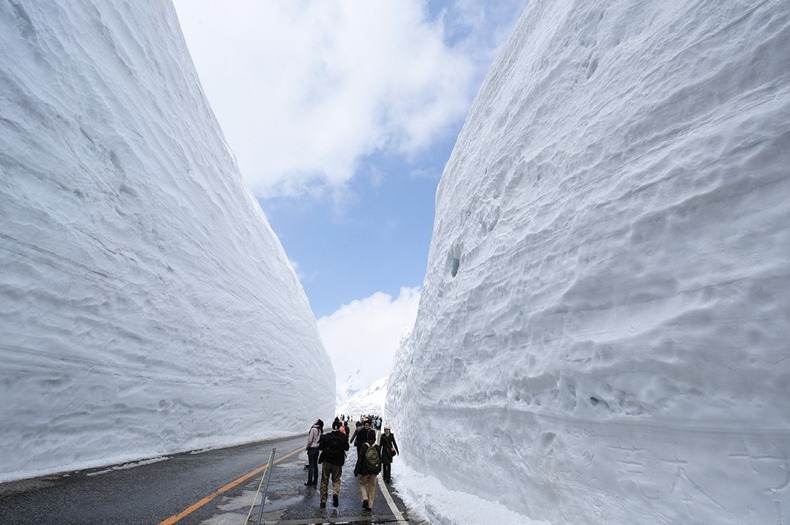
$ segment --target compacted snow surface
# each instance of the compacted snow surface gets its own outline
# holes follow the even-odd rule
[[[171,4],[157,0],[127,2],[59,1],[0,4],[0,341],[0,480],[151,457],[171,452],[231,444],[304,431],[316,415],[334,412],[334,375],[303,290],[256,201],[243,186],[238,169],[202,93]]]
[[[788,524],[790,513],[790,3],[783,0],[755,2],[710,0],[698,2],[533,0],[493,66],[475,102],[441,180],[428,268],[415,329],[399,351],[389,383],[386,410],[413,476],[428,476],[447,490],[471,494],[531,520],[562,524]],[[425,500],[436,523],[468,523],[474,502],[441,504]],[[501,523],[480,511],[479,523]]]

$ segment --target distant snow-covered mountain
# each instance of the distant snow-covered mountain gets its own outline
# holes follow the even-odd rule
[[[392,366],[392,359],[403,338],[407,337],[416,316],[419,299],[419,288],[402,288],[398,296],[394,298],[387,294],[379,292],[367,298],[343,305],[331,315],[318,319],[317,323],[323,343],[337,372],[337,403],[342,403],[380,378],[389,374]]]
[[[338,381],[339,384],[337,392],[337,403],[341,404],[355,395],[363,388],[359,386],[360,382],[364,381],[362,372],[359,368],[351,371],[346,371],[344,378],[340,381]]]
[[[231,444],[293,432],[302,432],[317,414],[333,412],[336,380],[302,287],[259,206],[243,184],[231,152],[204,97],[170,2],[155,0],[119,2],[64,0],[56,2],[7,2],[0,5],[0,294],[0,480],[124,461],[191,449]]]
[[[336,414],[346,414],[351,416],[353,420],[357,420],[362,415],[377,415],[384,416],[384,408],[388,385],[389,377],[385,377],[376,381],[366,388],[358,392],[336,407]]]
[[[790,216],[790,8],[787,1],[533,0],[490,71],[463,127],[439,185],[428,267],[414,331],[398,353],[390,377],[386,410],[396,421],[403,458],[415,472],[466,498],[410,496],[438,523],[499,523],[487,513],[471,520],[480,501],[518,513],[525,524],[534,519],[556,524],[704,524],[784,523],[790,515]],[[425,435],[450,436],[454,439],[425,439]]]

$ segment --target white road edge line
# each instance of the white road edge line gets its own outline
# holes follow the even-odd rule
[[[382,480],[379,484],[381,488],[382,493],[390,508],[395,518],[398,520],[397,523],[402,524],[408,524],[408,523],[398,509],[390,494],[386,485]]]

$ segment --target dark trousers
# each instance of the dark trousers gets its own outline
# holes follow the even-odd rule
[[[308,472],[308,484],[317,485],[318,481],[318,464],[319,448],[316,447],[312,448],[307,449],[309,463]]]
[[[382,476],[384,481],[390,481],[391,479],[391,463],[386,462],[382,460]]]

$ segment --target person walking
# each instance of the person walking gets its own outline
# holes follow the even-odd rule
[[[318,461],[322,463],[322,473],[320,491],[320,507],[325,509],[328,496],[328,488],[330,476],[332,480],[333,502],[333,507],[338,507],[339,503],[339,493],[341,486],[342,467],[345,461],[346,453],[349,449],[348,437],[339,431],[339,423],[333,423],[333,430],[321,437],[319,448],[322,451]]]
[[[356,438],[359,432],[363,426],[363,424],[361,420],[360,420],[355,423],[355,430],[353,434],[351,435],[350,440],[351,443],[354,444],[356,443]]]
[[[360,495],[362,503],[362,509],[368,511],[372,510],[375,496],[377,475],[381,470],[381,456],[380,447],[375,444],[375,431],[367,442],[364,442],[359,450],[354,472],[355,477],[359,476]]]
[[[353,443],[357,450],[358,457],[360,450],[363,445],[372,439],[375,443],[376,435],[375,430],[371,429],[371,424],[369,420],[365,420],[362,427],[360,427],[355,431]]]
[[[340,432],[348,437],[346,429],[343,424],[340,418],[336,417],[334,421],[333,422],[333,429],[337,428]]]
[[[318,482],[318,465],[319,447],[320,439],[323,433],[323,427],[324,423],[321,419],[317,419],[310,429],[308,435],[306,448],[308,456],[308,479],[304,486],[311,486],[315,488]]]
[[[391,465],[395,455],[399,454],[398,447],[394,435],[389,427],[384,427],[384,430],[380,437],[381,456],[382,468],[382,475],[383,481],[387,483],[391,482]]]

